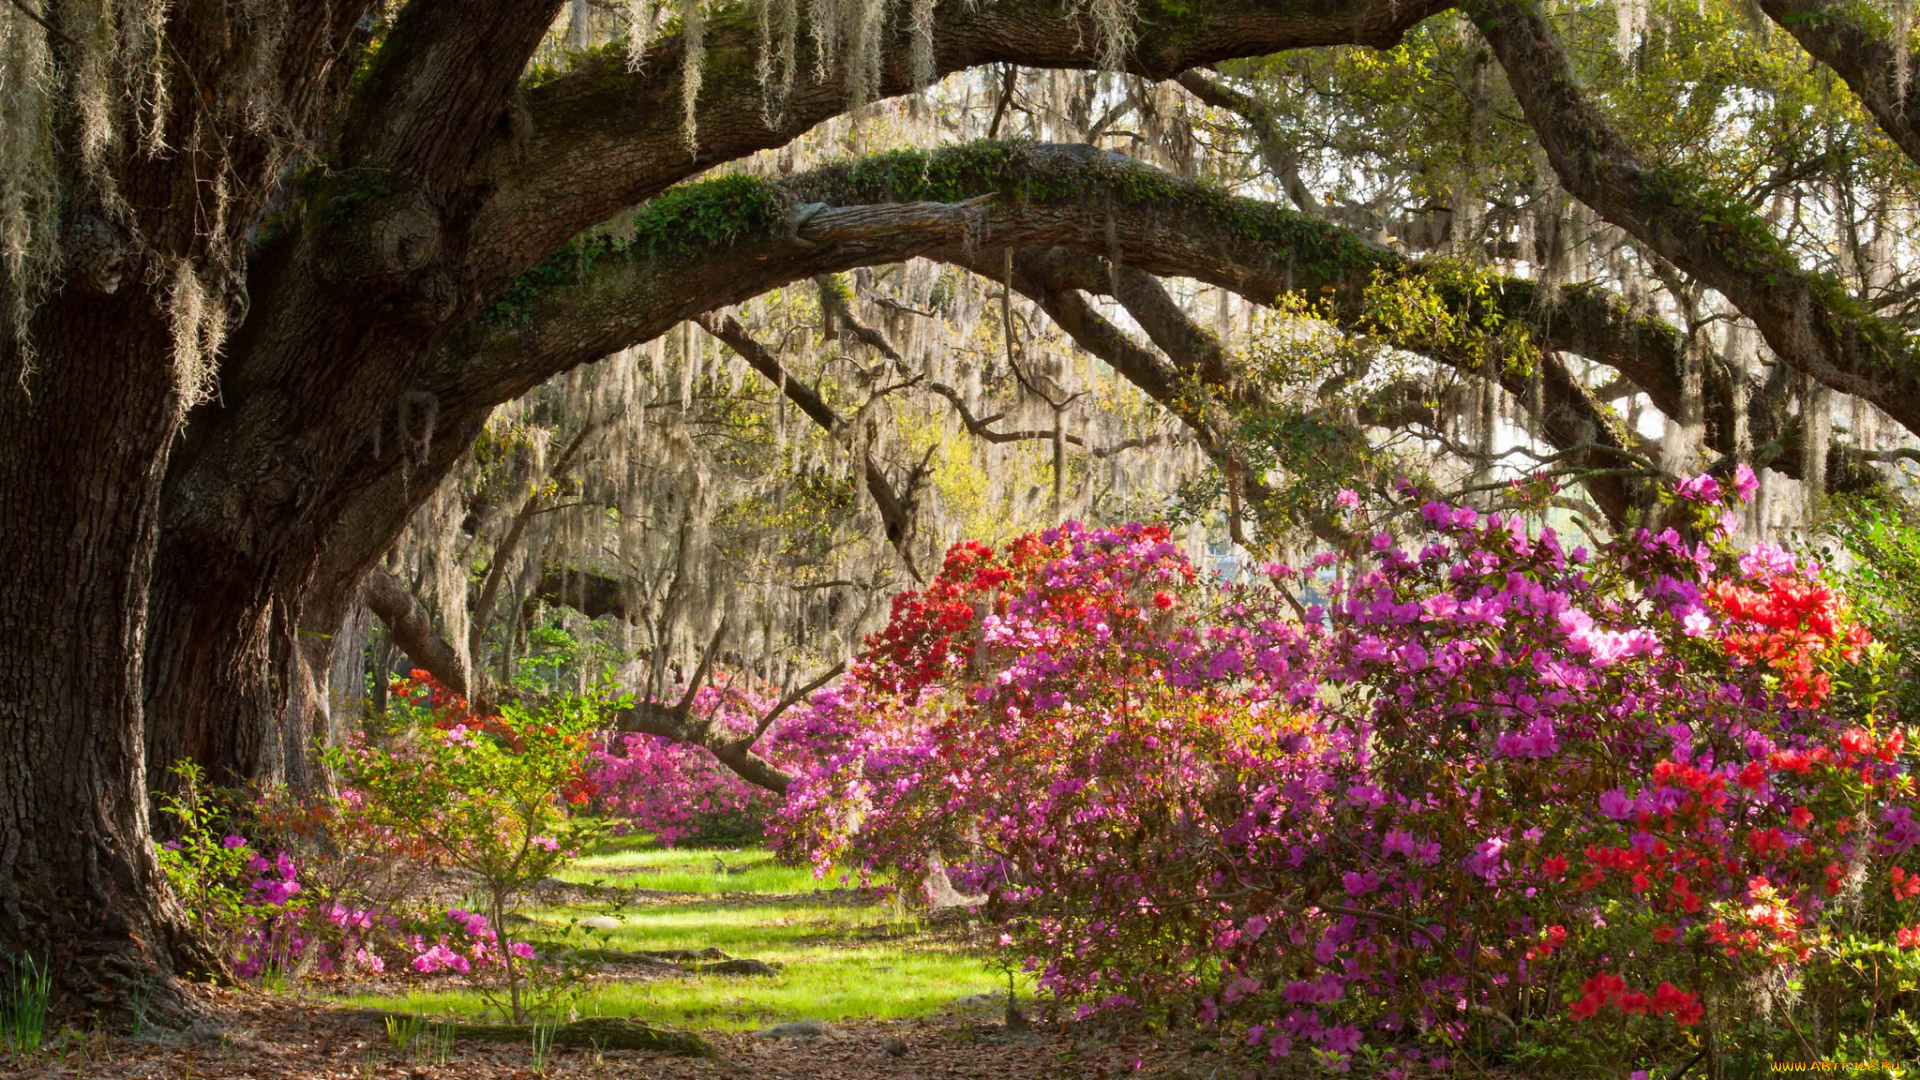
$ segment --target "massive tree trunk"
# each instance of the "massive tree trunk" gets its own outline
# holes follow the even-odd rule
[[[459,317],[480,301],[466,275],[472,225],[487,190],[486,160],[512,139],[507,114],[524,66],[558,11],[559,0],[417,0],[405,6],[354,97],[326,178],[308,184],[309,210],[290,216],[285,236],[266,242],[253,275],[254,314],[235,336],[220,405],[197,413],[167,478],[149,644],[150,776],[158,787],[168,761],[190,755],[226,781],[307,783],[310,749],[304,723],[287,723],[292,682],[299,677],[301,610],[331,528],[347,511],[354,492],[379,477],[349,467],[383,438],[396,469],[422,457],[435,433],[434,403],[407,396],[406,385]]]
[[[45,29],[30,4],[9,5],[1,29],[10,50],[45,43],[45,70],[5,88],[10,164],[34,153],[33,116],[45,117],[44,159],[27,164],[59,178],[57,214],[24,230],[53,279],[44,295],[35,292],[12,257],[0,269],[0,300],[31,318],[0,330],[0,608],[0,951],[49,961],[60,1007],[119,1014],[137,997],[160,1019],[186,1005],[172,976],[218,968],[219,959],[197,942],[163,881],[151,846],[142,691],[151,570],[163,506],[163,477],[189,398],[206,390],[225,327],[244,309],[242,244],[287,156],[290,131],[305,131],[344,81],[338,64],[366,5],[346,3],[271,28],[216,0],[183,0],[129,15],[85,14],[84,5],[37,5],[66,29]],[[127,67],[124,36],[148,34],[153,70]],[[8,218],[9,246],[21,243],[21,223]],[[160,84],[182,89],[171,96],[150,92]]]
[[[160,464],[177,429],[180,407],[165,321],[142,289],[118,297],[84,296],[48,309],[35,325],[40,371],[22,388],[8,375],[0,391],[0,559],[0,635],[7,643],[0,664],[0,952],[48,962],[69,1006],[110,1008],[142,982],[205,965],[165,887],[150,845],[139,693],[147,575],[158,515]],[[19,371],[18,349],[0,349],[0,370]]]

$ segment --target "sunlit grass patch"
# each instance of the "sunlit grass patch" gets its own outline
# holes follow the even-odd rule
[[[782,865],[765,849],[651,849],[626,846],[606,849],[580,860],[557,876],[562,880],[583,884],[596,882],[655,890],[701,893],[741,892],[787,894],[838,888],[859,882],[853,875],[843,884],[840,870],[831,871],[825,878],[815,878],[811,867]]]
[[[733,955],[776,960],[774,953],[815,944],[838,945],[915,936],[921,927],[912,917],[897,914],[891,905],[870,906],[732,903],[716,901],[625,909],[618,914],[622,925],[608,932],[607,948],[625,950],[660,950],[718,948]],[[537,922],[557,924],[572,916],[599,914],[598,908],[543,909],[530,913]]]
[[[836,1021],[854,1018],[895,1019],[934,1013],[962,996],[993,992],[1002,982],[979,958],[954,950],[891,946],[819,947],[784,952],[780,959],[786,966],[774,977],[713,977],[607,984],[582,1001],[582,1012],[637,1017],[680,1026],[734,1030],[804,1019]]]
[[[933,1013],[962,997],[1005,990],[1004,976],[958,945],[931,935],[918,917],[894,903],[860,904],[825,896],[776,902],[743,897],[619,908],[620,925],[607,933],[604,948],[629,951],[720,949],[731,956],[761,960],[780,967],[774,976],[676,976],[597,983],[577,1005],[580,1015],[628,1016],[666,1025],[737,1031],[797,1020],[894,1019]],[[756,893],[792,896],[838,886],[837,876],[816,883],[808,869],[779,866],[765,850],[660,850],[622,843],[582,861],[567,877],[699,894]],[[397,997],[356,996],[350,1004],[439,1015],[482,1016],[485,1008],[476,993],[434,990]],[[538,909],[527,913],[537,922],[553,927],[577,917],[607,914],[605,905]],[[526,937],[536,940],[543,935],[527,926]]]
[[[777,961],[784,967],[774,976],[697,976],[597,983],[576,1005],[579,1015],[631,1017],[658,1024],[703,1029],[742,1030],[799,1020],[895,1019],[932,1014],[966,996],[1003,990],[1004,977],[988,969],[981,959],[953,949],[919,947],[911,944],[883,943],[856,947],[815,946],[801,949],[759,950],[755,958]],[[366,996],[350,998],[348,1004],[436,1015],[482,1016],[486,1009],[475,992],[412,993],[399,998]]]

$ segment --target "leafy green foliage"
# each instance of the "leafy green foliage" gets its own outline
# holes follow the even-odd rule
[[[196,763],[185,759],[171,768],[182,784],[179,793],[161,795],[161,812],[176,820],[180,837],[161,846],[156,854],[172,888],[198,924],[199,931],[221,940],[238,937],[249,921],[265,912],[246,889],[249,862],[258,855],[235,829],[238,816],[229,801],[207,786],[203,769]]]
[[[1906,716],[1920,715],[1920,524],[1911,519],[1912,510],[1875,502],[1855,502],[1841,505],[1828,527],[1844,554],[1844,581],[1858,617],[1873,627],[1876,637],[1886,644],[1894,665],[1889,687],[1897,713]]]
[[[523,988],[546,1000],[567,994],[577,982],[569,972],[534,963],[534,951],[511,938],[507,918],[528,888],[546,878],[605,833],[603,823],[570,812],[570,800],[587,801],[580,776],[592,731],[604,725],[598,705],[586,698],[564,698],[539,715],[510,707],[500,716],[481,718],[466,710],[464,702],[428,684],[404,688],[393,707],[405,720],[394,737],[378,746],[366,742],[329,751],[328,759],[373,823],[425,846],[437,859],[468,874],[480,891],[489,917],[454,910],[449,916],[472,940],[471,955],[498,964],[514,1021],[524,1023],[529,1012]],[[443,943],[414,961],[420,970],[469,966],[466,957]]]
[[[0,1048],[14,1054],[30,1056],[39,1050],[44,1039],[51,998],[51,971],[28,954],[9,958],[7,980],[0,984]]]

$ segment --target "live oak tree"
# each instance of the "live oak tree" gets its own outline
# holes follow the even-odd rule
[[[1584,365],[1606,366],[1725,461],[1767,446],[1777,469],[1830,485],[1840,461],[1869,484],[1872,448],[1831,442],[1815,386],[1854,395],[1910,430],[1920,417],[1899,258],[1851,243],[1859,215],[1826,215],[1852,262],[1823,266],[1777,213],[1797,183],[1836,174],[1791,160],[1743,189],[1693,166],[1680,139],[1649,148],[1575,74],[1562,34],[1593,36],[1594,7],[1554,15],[1520,2],[1226,0],[1201,4],[833,2],[688,7],[672,19],[642,3],[614,46],[571,53],[552,44],[562,0],[295,4],[281,0],[12,0],[0,9],[0,372],[0,628],[0,950],[49,956],[69,1002],[112,1010],[154,979],[171,1007],[170,977],[212,964],[187,933],[150,857],[149,778],[185,755],[228,777],[312,785],[313,685],[368,576],[484,428],[491,410],[549,377],[786,282],[921,255],[1001,280],[1174,415],[1221,467],[1231,503],[1260,504],[1266,464],[1235,424],[1264,394],[1154,280],[1176,274],[1265,303],[1305,290],[1321,320],[1468,371],[1530,409],[1541,446],[1591,475],[1585,489],[1604,517],[1625,522],[1642,505],[1648,455]],[[1577,199],[1631,251],[1638,275],[1691,302],[1671,326],[1647,300],[1568,278],[1489,270],[1520,232],[1486,188],[1445,208],[1311,197],[1322,176],[1300,162],[1354,145],[1288,146],[1291,102],[1250,71],[1197,69],[1297,50],[1393,46],[1411,32],[1443,40],[1460,122],[1501,136],[1422,175],[1520,178],[1558,206]],[[852,106],[987,64],[1038,69],[1122,68],[1142,87],[1177,77],[1245,147],[1292,209],[1243,200],[1084,148],[981,146],[669,191],[696,173],[783,144]],[[1910,214],[1910,19],[1835,0],[1762,1],[1759,9],[1832,76],[1857,146],[1850,186],[1904,197],[1882,217]],[[1685,36],[1638,6],[1620,14],[1645,76],[1608,61],[1592,65],[1617,106],[1660,78],[1658,41]],[[1708,362],[1695,321],[1725,316],[1751,326],[1794,387]],[[1445,332],[1378,318],[1380,281],[1411,281],[1445,313]],[[637,233],[617,251],[585,233],[638,206]],[[1090,294],[1110,296],[1150,340],[1150,349],[1099,311]],[[1374,426],[1423,423],[1433,405],[1417,394]],[[1436,270],[1402,252],[1441,247],[1467,270]]]

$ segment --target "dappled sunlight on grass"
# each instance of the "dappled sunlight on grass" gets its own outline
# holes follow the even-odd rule
[[[783,951],[784,970],[772,977],[709,977],[610,984],[590,995],[581,1004],[582,1013],[639,1017],[687,1027],[728,1029],[751,1028],[800,1019],[899,1018],[930,1014],[966,995],[991,992],[1003,983],[979,958],[948,950],[883,945],[853,948],[827,946]],[[771,959],[774,950],[762,950],[758,958]]]
[[[769,849],[757,846],[720,848],[663,848],[642,834],[606,838],[592,853],[574,861],[559,874],[562,880],[586,883],[598,881],[614,886],[711,895],[753,893],[792,897],[800,894],[841,889],[859,885],[858,877],[834,866],[824,877],[816,877],[811,867],[783,865]],[[707,905],[696,902],[681,906],[698,911]],[[826,903],[823,908],[840,906]]]
[[[838,868],[817,879],[809,866],[783,866],[765,849],[663,849],[626,846],[604,849],[556,875],[562,880],[582,884],[598,882],[610,885],[665,891],[704,893],[741,892],[787,894],[839,888],[858,884],[857,876],[849,875],[844,883]]]
[[[607,933],[604,948],[628,951],[719,949],[732,956],[762,960],[781,968],[775,976],[666,976],[637,981],[599,981],[577,1004],[580,1015],[629,1016],[657,1023],[707,1029],[737,1030],[802,1019],[905,1018],[933,1013],[963,997],[1005,989],[1005,976],[956,944],[929,934],[920,919],[894,902],[848,903],[845,895],[810,899],[796,894],[838,887],[837,879],[816,882],[808,869],[779,866],[765,850],[651,849],[617,843],[567,871],[567,879],[703,894],[756,893],[794,897],[781,903],[744,897],[611,908],[600,904],[528,911],[537,922],[554,926],[572,918],[614,912],[621,924]],[[476,992],[434,991],[397,998],[364,996],[349,999],[354,1004],[443,1015],[479,1016],[485,1010]]]
[[[699,949],[713,946],[734,955],[777,960],[781,951],[818,944],[856,943],[869,940],[913,936],[920,927],[912,917],[896,916],[892,905],[862,906],[793,903],[764,905],[716,901],[625,909],[618,914],[622,925],[609,932],[608,948],[629,950]],[[531,913],[537,921],[559,924],[570,916],[597,914],[601,908],[544,909]]]

